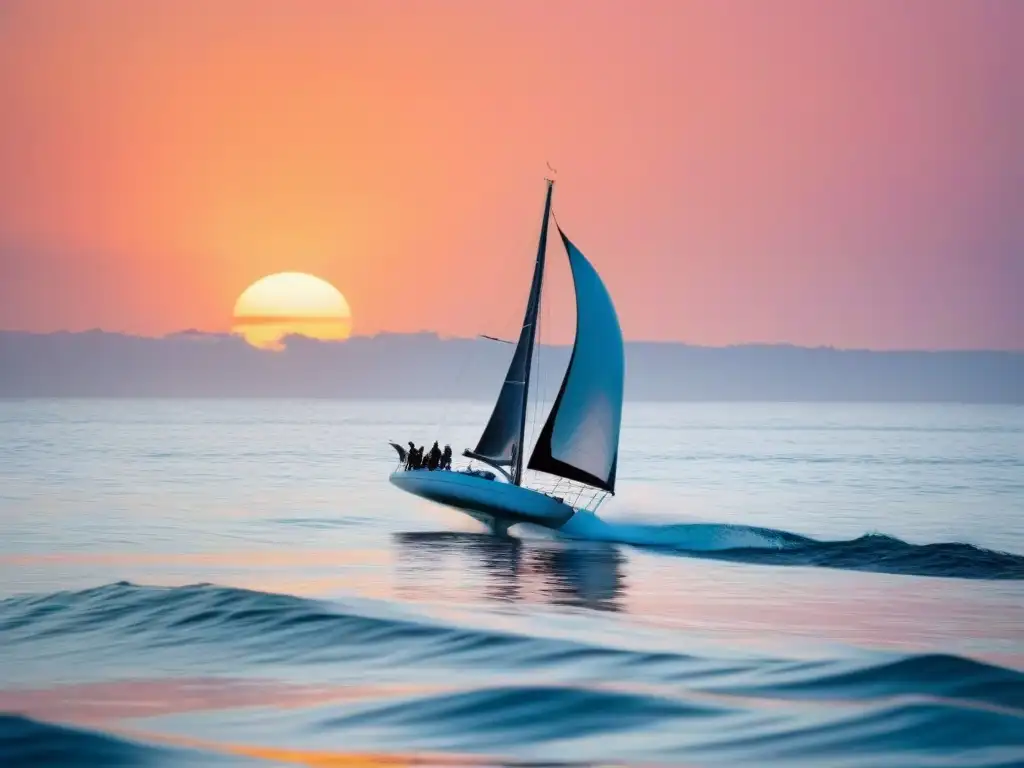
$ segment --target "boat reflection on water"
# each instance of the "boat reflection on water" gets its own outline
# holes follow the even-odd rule
[[[397,591],[407,598],[432,600],[465,599],[466,591],[476,592],[485,599],[504,602],[519,601],[611,611],[621,611],[624,592],[623,575],[624,557],[615,545],[605,544],[499,538],[486,534],[446,532],[394,533],[397,557]]]

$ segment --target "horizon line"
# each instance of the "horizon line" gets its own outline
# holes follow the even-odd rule
[[[847,352],[896,353],[985,353],[1024,354],[1024,346],[1017,348],[979,347],[906,347],[881,349],[868,347],[844,347],[831,344],[803,344],[786,341],[745,341],[720,344],[711,344],[680,340],[626,339],[625,344],[660,345],[670,345],[711,349],[729,349],[741,347],[786,347],[810,350],[827,350]],[[175,337],[190,336],[237,339],[241,342],[247,343],[241,334],[231,331],[208,331],[192,328],[185,328],[160,334],[115,330],[96,327],[80,330],[63,329],[44,331],[38,331],[18,328],[0,328],[0,334],[16,334],[41,337],[45,336],[99,334],[157,341]],[[352,341],[365,341],[391,336],[417,337],[422,336],[432,337],[439,341],[482,341],[479,335],[464,336],[458,335],[447,335],[437,331],[423,329],[415,331],[392,331],[384,330],[369,334],[354,333],[344,339],[318,339],[298,333],[282,336],[282,342],[293,339],[320,344],[340,345]],[[553,348],[568,348],[572,346],[571,342],[558,343],[542,342],[538,346]],[[281,351],[259,350],[277,354]]]

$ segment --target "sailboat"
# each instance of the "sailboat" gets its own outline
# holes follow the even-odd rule
[[[391,443],[399,455],[400,465],[390,476],[390,482],[405,492],[462,511],[487,525],[494,533],[503,534],[515,523],[529,523],[559,530],[582,508],[593,512],[615,489],[625,370],[623,337],[613,302],[596,269],[554,222],[571,267],[576,303],[576,327],[571,356],[559,390],[528,460],[524,463],[527,409],[530,394],[532,364],[536,343],[554,182],[548,178],[543,218],[531,287],[518,342],[490,417],[475,447],[462,455],[495,471],[477,470],[472,465],[460,470],[409,468],[404,447]]]

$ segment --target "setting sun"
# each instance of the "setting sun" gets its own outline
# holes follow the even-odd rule
[[[341,292],[325,280],[305,273],[285,272],[263,277],[252,284],[240,295],[235,304],[233,332],[242,336],[252,345],[261,348],[278,350],[282,348],[281,340],[286,336],[296,334],[316,339],[333,341],[347,339],[351,331],[351,312],[347,301]]]

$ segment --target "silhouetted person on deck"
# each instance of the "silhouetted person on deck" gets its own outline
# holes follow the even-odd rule
[[[422,458],[422,448],[416,448],[414,445],[409,452],[409,470],[415,470],[421,468]]]
[[[432,471],[437,469],[439,465],[441,457],[441,451],[437,441],[435,441],[429,453],[428,464],[428,469]]]
[[[452,449],[447,443],[442,453],[441,462],[441,469],[446,470],[451,470],[452,460]]]
[[[414,468],[415,450],[415,446],[413,442],[409,441],[408,443],[409,447],[406,456],[406,461],[405,466],[406,470],[412,469]]]

